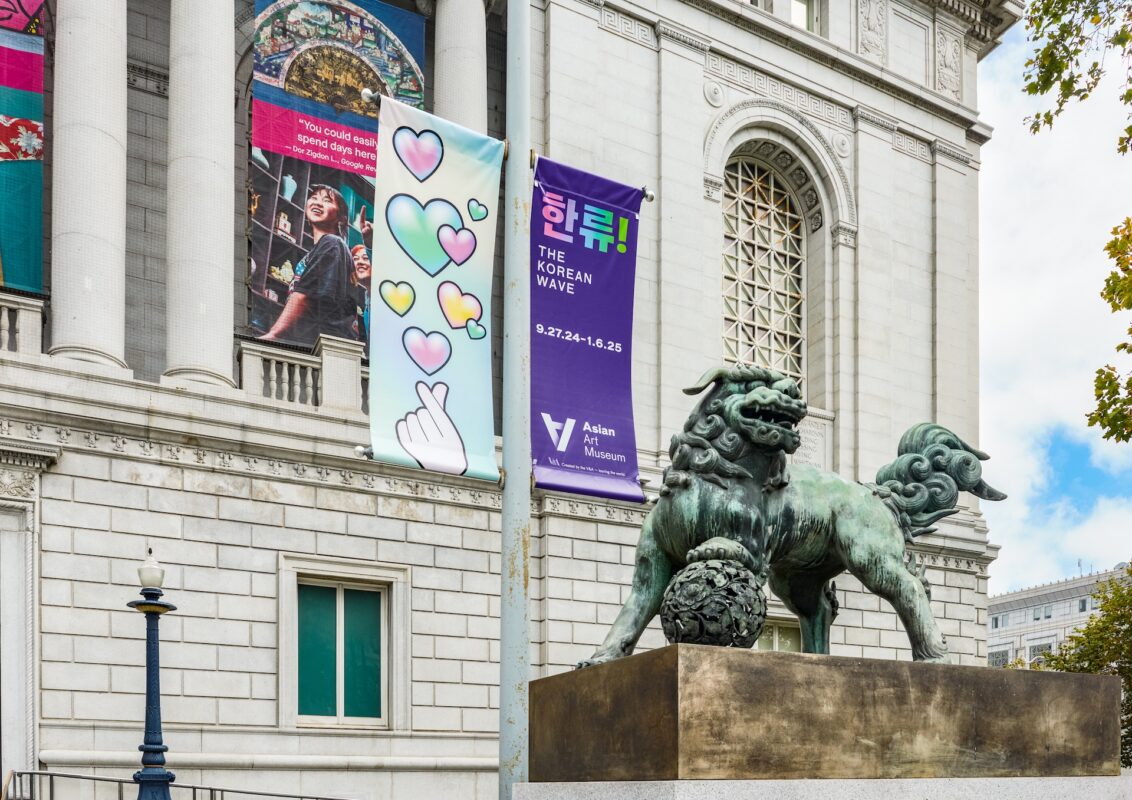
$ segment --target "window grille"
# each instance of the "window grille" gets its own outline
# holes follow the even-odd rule
[[[804,221],[786,183],[769,168],[754,160],[739,157],[728,164],[725,170],[723,199],[724,237],[723,253],[724,359],[732,363],[751,364],[775,369],[801,382],[804,377],[804,304],[805,230]]]
[[[988,665],[991,667],[1005,667],[1010,661],[1010,650],[999,650],[997,651],[992,651],[988,653]]]

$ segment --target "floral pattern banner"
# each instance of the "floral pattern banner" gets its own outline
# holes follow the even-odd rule
[[[374,238],[376,288],[370,344],[370,412],[373,458],[390,463],[494,481],[499,477],[495,453],[491,361],[491,293],[503,143],[394,101],[383,100],[381,110]]]
[[[0,216],[0,287],[38,293],[43,291],[42,244],[42,163],[45,141],[43,118],[43,60],[44,44],[39,16],[43,3],[27,0],[0,0],[0,197],[4,197],[4,214]]]
[[[377,105],[363,100],[363,89],[419,106],[423,101],[424,18],[418,15],[374,0],[256,0],[257,19],[253,39],[253,87],[251,143],[249,163],[249,333],[259,339],[312,347],[320,334],[366,342],[371,306],[373,196],[377,154]]]

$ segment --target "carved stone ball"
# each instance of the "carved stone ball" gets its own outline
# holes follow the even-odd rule
[[[766,598],[753,573],[744,564],[729,560],[705,560],[691,563],[672,578],[665,592],[660,611],[663,631],[668,642],[746,648],[752,647],[763,629],[767,611]]]

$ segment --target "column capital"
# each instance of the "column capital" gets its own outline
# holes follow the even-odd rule
[[[415,0],[415,5],[419,13],[427,17],[433,17],[436,12],[437,4],[440,0]],[[483,0],[485,14],[494,10],[503,0]]]

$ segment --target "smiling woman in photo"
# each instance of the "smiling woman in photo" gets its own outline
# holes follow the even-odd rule
[[[355,324],[357,312],[353,282],[354,264],[345,240],[348,211],[346,202],[339,190],[324,184],[315,184],[310,187],[305,206],[305,215],[312,232],[314,245],[295,267],[285,306],[270,330],[259,338],[266,341],[286,341],[312,347],[320,333],[355,340]]]

